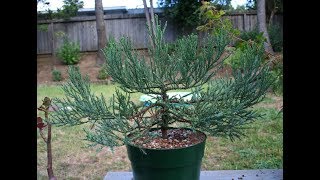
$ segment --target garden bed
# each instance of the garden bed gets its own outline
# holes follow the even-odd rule
[[[60,82],[54,82],[52,79],[52,70],[55,65],[56,69],[61,71],[63,79],[62,82],[64,82],[66,81],[67,77],[67,72],[68,66],[63,64],[57,59],[49,54],[50,55],[38,55],[37,58],[37,84],[57,84],[62,83]],[[78,65],[79,66],[82,73],[88,75],[91,81],[99,83],[104,83],[105,81],[96,79],[100,68],[95,65],[97,56],[96,52],[84,52],[86,53],[82,53],[82,56]],[[55,64],[53,67],[53,62],[55,62]]]
[[[51,54],[46,54],[48,55],[38,55],[37,58],[37,84],[54,85],[60,84],[66,81],[68,76],[67,74],[68,66],[63,64],[57,58],[52,56]],[[88,75],[90,79],[90,81],[95,83],[100,84],[110,83],[111,79],[105,80],[101,80],[97,79],[97,77],[100,67],[95,66],[97,56],[96,52],[83,52],[80,61],[77,65],[80,67],[81,74]],[[54,67],[58,70],[60,70],[62,74],[63,80],[60,82],[54,82],[52,79],[52,71]],[[139,50],[139,53],[146,55],[146,51],[144,50]],[[225,70],[221,70],[218,74],[222,74],[226,71]]]

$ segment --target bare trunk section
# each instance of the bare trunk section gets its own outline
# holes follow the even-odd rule
[[[167,139],[168,137],[167,132],[167,128],[165,127],[161,127],[161,131],[162,137],[163,139]]]
[[[151,19],[153,31],[153,35],[155,35],[156,34],[155,29],[156,29],[156,25],[154,15],[153,0],[150,0],[150,9]]]
[[[162,122],[161,128],[162,138],[164,139],[168,138],[167,133],[168,126],[169,116],[167,112],[168,112],[168,108],[167,107],[163,107],[162,110],[163,110],[163,114],[161,118]],[[166,91],[162,90],[162,95],[161,95],[164,102],[168,102],[168,94],[167,96]]]
[[[271,13],[269,19],[268,27],[269,25],[269,27],[273,24],[273,20],[276,10],[276,8],[274,8]]]
[[[46,143],[47,145],[47,171],[49,179],[50,180],[56,180],[56,178],[53,173],[52,160],[52,156],[51,139],[51,125],[52,124],[48,123],[48,131]],[[48,112],[45,112],[45,117],[47,120],[48,116]]]
[[[104,48],[107,42],[106,36],[106,32],[104,18],[104,14],[102,0],[95,0],[95,5],[96,23],[97,34],[98,48],[98,52],[97,56],[96,63],[97,66],[101,66],[104,62],[104,57],[102,52],[101,49]]]
[[[49,178],[49,180],[56,180],[56,178],[53,173],[52,164],[52,155],[51,140],[51,124],[48,124],[48,128],[47,143],[47,161],[48,159],[47,166],[47,170]]]
[[[146,0],[142,0],[143,2],[145,14],[146,16],[147,24],[151,31],[150,33],[153,34],[153,29],[151,25],[150,15],[149,12],[149,8],[147,7]],[[149,40],[151,44],[152,48],[154,48],[154,42],[152,36],[154,35],[149,35]]]
[[[265,0],[257,0],[257,14],[258,24],[259,32],[263,32],[263,34],[267,40],[264,44],[265,51],[273,55],[274,54],[270,41],[269,36],[267,31],[266,22],[266,15],[265,4]]]

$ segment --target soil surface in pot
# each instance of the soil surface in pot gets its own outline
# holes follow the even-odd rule
[[[162,135],[160,128],[159,130],[155,130],[150,132],[147,134],[132,141],[132,144],[137,146],[139,147],[151,149],[174,149],[187,147],[195,145],[204,141],[206,136],[203,133],[186,129],[169,129],[167,130],[168,138],[164,139],[160,136]]]

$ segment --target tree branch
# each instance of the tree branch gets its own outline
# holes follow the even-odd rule
[[[155,103],[153,104],[152,104],[140,111],[132,116],[128,117],[129,120],[132,119],[139,117],[141,117],[141,114],[143,116],[148,110],[154,107],[159,106],[164,107],[164,104],[159,103]]]
[[[40,131],[40,135],[44,141],[46,144],[47,142],[47,140],[42,131],[43,130],[38,130]]]
[[[192,122],[191,121],[184,118],[171,111],[168,112],[173,115],[175,116],[171,117],[177,120],[175,121],[182,122],[192,124]]]

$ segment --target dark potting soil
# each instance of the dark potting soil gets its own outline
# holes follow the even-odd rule
[[[159,130],[155,130],[150,132],[144,136],[138,138],[132,141],[133,144],[139,147],[151,149],[174,149],[187,147],[195,145],[204,141],[206,136],[203,133],[186,129],[168,129],[167,132],[168,138],[165,139],[161,137],[162,135],[160,128]]]

